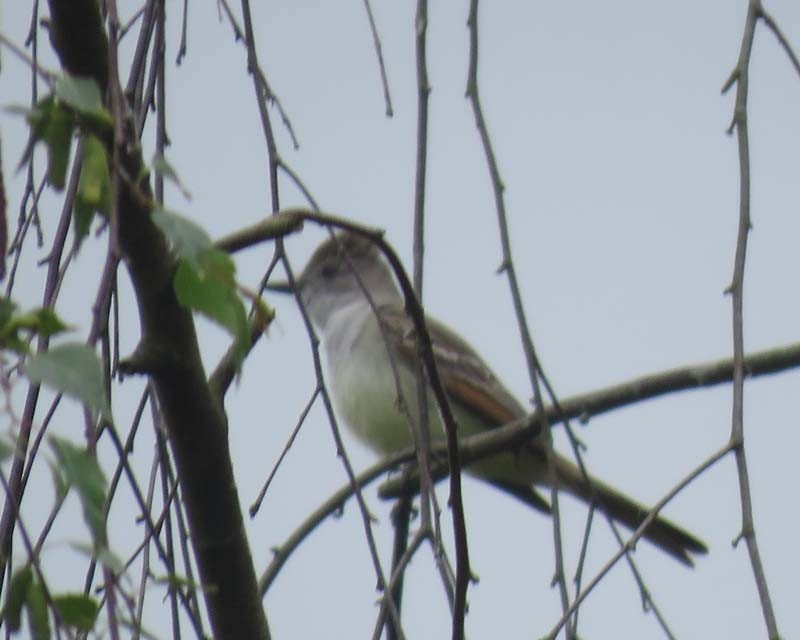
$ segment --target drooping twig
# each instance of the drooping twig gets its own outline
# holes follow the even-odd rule
[[[299,143],[294,131],[292,124],[279,98],[273,91],[260,65],[256,64],[256,67],[251,68],[251,72],[258,75],[260,87],[259,91],[263,91],[264,98],[277,107],[282,122],[290,136],[294,149],[299,149]],[[220,4],[224,11],[234,32],[235,40],[241,41],[248,50],[248,56],[250,59],[250,47],[249,42],[238,23],[229,6],[227,0],[220,0]],[[249,21],[249,8],[246,13]]]
[[[369,0],[364,0],[364,4],[370,26],[370,30],[372,34],[374,47],[376,52],[383,90],[386,109],[386,117],[393,117],[393,110],[387,75],[383,57],[381,40],[378,34],[377,29],[372,10]]]
[[[314,404],[320,392],[320,388],[318,385],[314,390],[301,413],[295,426],[271,471],[256,498],[249,508],[249,514],[251,518],[255,516],[259,509],[269,487],[277,471],[289,450],[292,446],[307,416]]]
[[[345,450],[322,371],[321,359],[318,348],[319,342],[301,299],[297,297],[298,305],[311,344],[315,374],[339,456],[349,479],[353,484],[365,533],[368,548],[380,588],[385,589],[387,583],[381,563],[371,526],[371,516],[359,487],[356,483],[356,476]],[[249,0],[241,0],[244,28],[244,41],[247,51],[247,65],[253,81],[258,109],[267,148],[269,171],[271,204],[273,213],[277,213],[280,206],[278,178],[278,153],[273,130],[266,103],[271,93],[258,61]],[[282,239],[279,237],[276,243],[276,254],[281,259],[290,284],[294,283],[291,266],[284,253]],[[390,615],[397,630],[401,628],[398,614],[393,604],[390,593],[387,594]],[[235,22],[229,14],[232,24]]]
[[[477,129],[485,155],[492,185],[503,256],[500,271],[504,272],[507,278],[529,375],[535,408],[543,414],[544,403],[540,387],[541,366],[538,359],[526,317],[512,256],[504,195],[505,189],[481,104],[478,82],[478,0],[471,0],[468,21],[470,47],[469,52],[469,67],[466,94],[472,107]],[[569,595],[564,567],[557,479],[552,477],[550,483],[555,566],[554,581],[558,586],[563,612],[569,607]],[[551,434],[545,427],[546,438],[550,445],[547,450],[548,459],[553,456]],[[567,637],[572,638],[571,620],[567,619]],[[551,461],[547,464],[551,474],[555,474],[555,466]]]
[[[21,60],[27,64],[50,86],[55,82],[56,77],[56,73],[44,68],[35,60],[25,52],[25,50],[19,47],[9,38],[0,31],[0,45],[3,45]]]
[[[570,606],[559,621],[554,625],[549,634],[545,637],[549,640],[554,640],[560,631],[583,601],[602,580],[605,576],[622,557],[632,550],[647,528],[656,518],[661,509],[681,491],[704,472],[722,458],[734,448],[729,442],[721,449],[710,456],[685,477],[659,501],[653,506],[638,528],[601,569],[581,593],[577,594]]]
[[[760,0],[750,0],[737,64],[723,88],[724,93],[736,82],[736,94],[733,117],[729,132],[735,128],[737,137],[739,166],[739,219],[732,281],[729,288],[732,298],[733,350],[734,357],[732,422],[730,442],[735,452],[742,509],[742,529],[736,540],[744,539],[749,555],[760,600],[766,627],[770,638],[778,638],[779,634],[767,583],[756,539],[752,509],[752,502],[744,443],[744,379],[745,375],[744,352],[743,295],[747,242],[751,225],[750,206],[750,169],[749,136],[747,117],[747,104],[749,84],[749,66],[755,29],[762,10]]]
[[[796,72],[800,75],[800,60],[791,45],[774,19],[770,14],[761,7],[760,10],[760,16],[764,23],[773,33],[789,58]]]
[[[6,564],[11,555],[15,519],[15,515],[19,507],[24,489],[22,478],[28,453],[29,440],[38,403],[40,388],[39,384],[31,384],[28,388],[16,442],[15,455],[8,476],[9,491],[0,520],[0,588],[2,588]],[[79,163],[74,163],[57,227],[50,250],[42,306],[46,308],[54,308],[58,292],[58,284],[61,261],[72,216],[72,206],[77,189],[79,174]],[[37,350],[45,351],[49,343],[49,338],[39,337]]]

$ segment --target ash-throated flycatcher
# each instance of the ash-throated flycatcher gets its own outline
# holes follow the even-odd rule
[[[333,398],[339,415],[363,442],[383,456],[413,445],[412,429],[398,404],[396,370],[406,404],[413,412],[416,405],[416,347],[412,321],[404,310],[403,299],[388,265],[368,238],[342,232],[319,245],[295,284],[311,319],[320,334],[326,350]],[[595,478],[587,483],[577,465],[554,452],[547,456],[548,441],[543,433],[517,451],[497,454],[468,466],[465,471],[511,494],[540,511],[549,512],[549,503],[534,490],[535,485],[550,486],[554,480],[560,488],[596,507],[627,526],[636,529],[650,510]],[[462,436],[480,433],[527,415],[525,409],[505,388],[469,344],[444,325],[429,318],[425,320],[432,340],[437,367],[446,390]],[[643,536],[686,565],[693,565],[690,553],[707,553],[707,547],[699,540],[663,518],[657,518],[648,528]],[[434,400],[428,395],[431,439],[442,440],[443,428]],[[289,291],[287,283],[269,286],[277,291]]]

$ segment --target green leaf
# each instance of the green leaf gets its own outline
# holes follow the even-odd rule
[[[16,449],[15,445],[4,438],[0,437],[0,463],[4,462],[14,456]]]
[[[18,334],[17,329],[14,324],[14,316],[17,306],[10,298],[4,297],[0,297],[0,348],[13,350],[18,353],[25,353],[27,349],[26,343]]]
[[[126,566],[124,561],[110,549],[106,546],[95,549],[94,556],[106,567],[116,574],[121,575],[125,572]]]
[[[30,324],[25,328],[28,328],[38,335],[44,337],[49,337],[66,331],[70,329],[53,310],[45,308],[37,308],[21,316],[26,320],[30,320]]]
[[[152,211],[152,219],[166,237],[178,256],[187,260],[198,270],[203,268],[202,263],[206,254],[213,249],[213,244],[207,233],[198,225],[192,221],[178,214],[162,209]]]
[[[45,337],[49,337],[55,334],[65,331],[69,328],[52,310],[44,308],[39,308],[21,314],[17,314],[10,318],[8,322],[0,329],[0,334],[10,333],[21,329]]]
[[[13,107],[6,110],[16,113],[25,114],[31,130],[30,140],[19,166],[24,165],[30,158],[37,141],[45,142],[48,153],[48,179],[53,186],[60,190],[64,188],[73,132],[78,125],[82,130],[102,134],[108,133],[114,123],[110,114],[104,107],[99,87],[93,79],[65,74],[56,81],[54,92],[42,99],[32,108]]]
[[[106,480],[96,458],[88,451],[74,445],[66,439],[50,436],[50,443],[55,452],[57,461],[66,479],[78,492],[83,510],[84,519],[90,529],[96,547],[104,546],[106,538],[105,533]]]
[[[179,301],[183,306],[199,312],[229,331],[235,337],[239,361],[245,356],[249,341],[249,328],[246,311],[236,289],[234,261],[227,254],[215,248],[206,232],[193,222],[177,214],[162,209],[152,212],[153,221],[166,236],[180,260],[174,282],[175,290]]]
[[[75,124],[73,115],[56,103],[52,96],[48,96],[37,103],[27,114],[27,119],[31,127],[31,142],[23,157],[22,163],[26,162],[29,157],[34,143],[40,140],[46,143],[48,154],[48,179],[53,186],[60,190],[64,187],[73,131]]]
[[[57,500],[63,499],[69,491],[69,483],[60,467],[55,464],[50,460],[50,468],[53,481],[55,495]]]
[[[187,200],[191,200],[191,194],[184,186],[175,170],[162,154],[154,154],[152,161],[152,165],[153,169],[162,174],[163,177],[173,182]]]
[[[249,326],[245,308],[234,287],[225,277],[219,277],[215,271],[200,272],[193,268],[189,262],[182,260],[177,270],[174,283],[177,299],[183,306],[199,312],[229,331],[236,340],[237,360],[241,361],[246,353],[249,342]]]
[[[99,413],[110,419],[112,414],[106,398],[101,363],[94,350],[80,343],[67,343],[30,357],[25,365],[25,373],[31,381],[42,383],[76,399],[85,404],[95,415]]]
[[[95,80],[88,77],[65,74],[57,79],[54,92],[57,98],[65,104],[71,107],[80,114],[90,119],[92,123],[98,125],[102,128],[110,128],[113,124],[113,119],[110,113],[104,108],[101,91]]]
[[[18,307],[19,306],[8,297],[4,296],[0,296],[0,327],[4,327],[9,321]]]
[[[30,637],[35,640],[49,640],[51,634],[47,604],[43,589],[41,585],[38,581],[33,581],[28,590],[26,602],[26,607]]]
[[[111,181],[106,150],[104,145],[96,136],[89,134],[84,137],[82,145],[82,161],[81,170],[74,208],[76,239],[78,243],[87,235],[95,212],[99,212],[107,218],[111,207]]]
[[[76,628],[82,631],[89,631],[93,629],[98,612],[98,606],[95,600],[89,596],[84,594],[65,594],[53,597],[53,602],[62,622],[68,626]]]
[[[129,629],[132,633],[131,637],[137,636],[146,640],[161,640],[161,638],[143,627],[140,622],[133,622],[124,617],[124,615],[120,615],[119,619],[119,623],[121,627]]]
[[[19,630],[21,626],[21,616],[22,608],[27,599],[28,594],[33,578],[32,570],[29,564],[19,569],[13,575],[8,589],[5,605],[3,609],[2,618],[10,631],[15,632]]]
[[[74,542],[69,545],[76,551],[97,560],[116,574],[120,576],[124,574],[126,569],[125,562],[118,556],[111,551],[108,547],[104,546],[100,547],[88,545],[77,542]]]
[[[32,335],[37,335],[49,337],[69,328],[52,310],[41,308],[22,313],[15,313],[17,305],[8,298],[0,297],[0,348],[11,349],[19,353],[27,352],[26,338],[19,334],[24,331]]]
[[[232,289],[236,289],[235,272],[235,264],[228,254],[216,248],[211,248],[200,255],[200,269],[202,273],[217,280]]]

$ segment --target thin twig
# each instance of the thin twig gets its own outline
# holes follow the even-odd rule
[[[273,558],[259,579],[259,591],[263,597],[267,592],[285,563],[302,542],[328,517],[340,512],[346,502],[353,496],[356,486],[363,487],[393,468],[404,462],[413,460],[415,454],[414,449],[410,448],[404,451],[385,458],[357,475],[354,482],[349,481],[341,487],[310,514],[305,519],[290,535],[282,545],[273,549]]]
[[[379,587],[385,589],[387,582],[383,570],[372,530],[370,514],[360,488],[356,483],[356,476],[345,450],[333,409],[331,400],[324,380],[318,346],[319,342],[302,301],[298,298],[298,306],[312,346],[312,354],[317,381],[339,455],[349,480],[353,483],[369,551],[378,580]],[[258,109],[267,147],[269,170],[271,203],[273,213],[278,213],[280,206],[277,171],[278,167],[278,154],[273,130],[265,101],[270,98],[271,92],[258,61],[249,0],[241,0],[244,28],[244,41],[247,51],[248,70],[252,76]],[[290,284],[294,284],[291,266],[284,253],[282,240],[280,237],[276,244],[276,253],[281,259]],[[400,620],[391,597],[391,593],[387,593],[390,615],[395,626],[400,629]],[[230,19],[233,24],[233,17],[225,4]]]
[[[739,185],[739,220],[732,281],[729,290],[732,295],[733,350],[734,356],[731,444],[735,452],[742,509],[742,529],[734,544],[744,538],[748,550],[766,627],[770,638],[777,640],[780,636],[756,539],[752,509],[752,502],[744,444],[744,376],[743,295],[747,242],[751,225],[750,208],[750,170],[749,137],[747,119],[747,104],[749,84],[749,66],[756,25],[762,13],[761,0],[750,0],[737,64],[725,86],[727,90],[735,80],[737,89],[732,123],[737,135],[740,176]]]
[[[21,48],[16,45],[12,40],[0,32],[0,44],[2,44],[21,60],[29,66],[50,86],[54,83],[57,76],[55,72],[46,69],[39,64]]]
[[[427,105],[430,88],[428,84],[425,57],[425,30],[417,30],[417,80],[418,102],[416,172],[413,220],[414,288],[419,301],[423,296],[425,171],[427,156],[427,126],[428,114]],[[412,433],[421,481],[420,503],[421,521],[420,532],[431,532],[431,497],[433,489],[429,471],[430,425],[428,410],[428,397],[422,360],[418,358],[415,362],[414,368],[417,420],[407,420]],[[398,498],[392,513],[394,536],[392,560],[392,574],[396,579],[390,589],[396,608],[400,613],[404,580],[399,564],[407,553],[410,521],[414,494],[410,491]],[[369,0],[364,1],[373,35],[384,87],[387,110],[387,115],[391,115],[391,107],[380,45],[375,26]],[[400,404],[407,410],[391,348],[379,314],[370,301],[381,330],[390,359]],[[372,638],[380,637],[386,610],[382,607]],[[387,632],[388,640],[397,640],[397,632],[391,625]],[[427,11],[423,2],[418,3],[418,21],[420,11]],[[420,343],[415,348],[420,352]]]
[[[40,388],[39,384],[31,384],[28,388],[16,443],[15,455],[8,478],[9,488],[9,495],[6,500],[0,520],[0,590],[6,573],[3,569],[11,555],[15,522],[14,514],[19,507],[25,487],[22,478],[28,452],[29,439],[38,402]],[[78,183],[80,163],[74,162],[72,172],[49,255],[42,306],[51,309],[55,306],[58,294],[58,282],[61,260],[72,215],[72,207]],[[41,352],[46,351],[50,339],[39,336],[37,350]]]
[[[261,504],[272,481],[279,468],[293,444],[305,420],[320,392],[320,387],[316,386],[307,403],[300,415],[294,428],[282,450],[278,459],[271,470],[262,488],[259,492],[256,498],[249,508],[249,514],[251,518],[255,516],[260,508]]]
[[[301,192],[308,202],[311,207],[315,210],[319,210],[318,204],[308,187],[291,166],[286,163],[286,161],[279,157],[279,169],[283,170],[289,177],[295,185]]]
[[[402,590],[397,588],[403,581],[405,571],[410,561],[421,547],[423,542],[430,539],[430,530],[419,529],[414,536],[410,543],[405,539],[401,555],[393,560],[393,569],[392,576],[389,583],[389,591],[393,594],[401,594]],[[382,605],[381,610],[372,635],[373,640],[379,640],[386,616],[386,607]],[[393,628],[389,626],[387,637],[391,640],[396,637]],[[398,609],[400,604],[400,596],[395,598]],[[395,514],[405,515],[403,512],[396,511]],[[408,497],[406,501],[411,502],[411,497]],[[406,526],[406,535],[408,532],[408,527]],[[394,550],[400,551],[399,547]],[[399,525],[395,523],[396,528]],[[408,512],[410,515],[410,508]]]
[[[386,108],[386,117],[393,117],[393,110],[387,76],[383,57],[381,40],[378,34],[376,25],[369,0],[364,0],[364,4],[367,14],[373,39],[373,42],[378,61]]]
[[[175,559],[174,536],[172,517],[172,510],[168,505],[174,505],[175,510],[179,511],[181,507],[174,500],[174,496],[177,490],[177,484],[171,476],[171,470],[169,462],[169,454],[166,439],[161,431],[156,431],[157,449],[157,462],[160,473],[162,502],[165,506],[163,527],[165,531],[166,551],[166,565],[171,575],[176,575],[177,563]],[[172,623],[172,638],[177,640],[181,639],[180,626],[180,619],[178,607],[178,594],[182,595],[180,589],[175,585],[170,585],[168,589],[170,608],[170,615]]]
[[[487,163],[493,190],[503,256],[501,268],[507,278],[533,393],[534,407],[543,414],[544,405],[539,380],[541,368],[529,330],[512,256],[504,196],[505,189],[481,104],[478,82],[478,0],[471,0],[468,21],[470,46],[468,79],[466,93],[472,107],[477,129]],[[551,504],[555,562],[554,583],[558,585],[562,608],[565,612],[569,605],[569,595],[564,567],[560,511],[558,495],[558,482],[555,476],[551,434],[547,424],[545,424],[545,438],[548,443],[547,453],[551,492]],[[567,637],[572,638],[571,620],[567,617]]]
[[[531,425],[539,421],[535,413],[507,425],[494,429],[490,432],[467,437],[460,440],[460,447],[465,463],[473,462],[505,450],[519,448],[531,435]],[[259,579],[260,591],[263,596],[290,555],[324,519],[340,510],[353,493],[353,487],[348,483],[336,492],[310,515],[306,519],[275,552],[275,558]],[[746,360],[746,367],[755,375],[762,375],[800,366],[800,343],[789,349],[776,349],[751,355]],[[381,460],[356,476],[358,486],[364,487],[385,473],[414,458],[415,453],[412,447]],[[565,399],[563,405],[580,412],[581,408],[594,406],[585,402],[589,398],[606,412],[635,402],[653,398],[660,394],[642,395],[637,391],[628,403],[619,404],[604,398],[601,391]],[[728,370],[728,378],[712,378],[701,375],[696,378],[698,388],[730,381],[732,376],[732,360],[688,367],[695,372]],[[625,387],[638,389],[641,378],[605,390],[614,401],[622,397],[618,390]],[[431,450],[431,456],[435,460],[446,450],[444,443],[436,443]],[[432,471],[436,480],[446,475],[446,465],[436,465]],[[401,487],[395,492],[385,491],[388,497],[394,498],[406,491]],[[662,394],[674,391],[656,383],[652,388],[660,388]],[[645,377],[652,382],[659,378],[659,373]],[[662,375],[667,379],[674,379],[674,371]],[[557,415],[552,411],[552,424],[556,424]],[[787,352],[794,354],[791,359],[785,357]],[[388,482],[383,488],[390,487]]]
[[[283,124],[289,134],[294,150],[299,149],[299,143],[288,115],[284,109],[281,101],[277,95],[273,92],[264,72],[257,61],[255,67],[249,67],[250,72],[258,76],[260,84],[260,91],[264,91],[262,95],[271,103],[274,104],[277,108]],[[249,41],[239,25],[228,4],[227,0],[219,0],[219,1],[234,32],[235,41],[241,41],[248,51],[248,59],[250,59],[250,46]]]
[[[179,48],[175,61],[176,65],[180,65],[187,51],[187,30],[188,0],[184,0],[182,8],[181,33]]]
[[[771,30],[786,53],[797,73],[800,74],[800,61],[789,42],[772,16],[765,10],[761,6],[760,11],[760,16],[763,20],[766,26]]]
[[[148,542],[143,549],[139,585],[137,597],[136,610],[133,640],[139,640],[141,633],[145,598],[150,572],[150,552],[151,546]],[[147,488],[146,503],[149,512],[152,512],[158,466],[157,461],[154,459],[152,464]],[[146,541],[149,542],[149,537],[146,537]]]
[[[586,521],[577,565],[573,579],[576,594],[580,592],[585,564],[588,550],[588,546],[596,509],[595,505],[590,503],[588,506]],[[578,622],[580,610],[581,609],[577,608],[571,622],[572,624],[573,633],[578,637]]]
[[[383,247],[384,255],[389,259],[406,297],[406,308],[414,322],[419,366],[425,368],[431,388],[436,399],[444,428],[447,443],[450,490],[449,502],[453,523],[456,565],[451,637],[455,640],[463,640],[467,601],[467,591],[471,577],[468,542],[461,483],[461,460],[459,451],[457,424],[436,368],[430,337],[425,326],[424,313],[412,291],[407,290],[408,284],[401,281],[406,277],[398,260]],[[428,120],[428,101],[431,90],[427,71],[427,45],[428,5],[427,0],[418,0],[415,18],[417,89],[418,94],[415,208],[415,278],[418,260],[420,262],[419,283],[421,287],[422,229],[426,179]],[[423,459],[423,488],[433,494],[427,459]],[[427,451],[422,451],[423,458],[427,458]],[[430,436],[423,432],[423,439]]]
[[[121,41],[125,37],[131,28],[141,19],[145,12],[148,6],[148,2],[144,2],[141,7],[138,8],[128,20],[126,23],[121,26],[119,36]]]
[[[654,601],[650,592],[646,585],[642,576],[630,552],[624,554],[628,565],[634,577],[640,592],[640,596],[642,600],[642,607],[645,612],[652,611],[663,631],[669,640],[676,640],[676,639],[660,609]],[[620,546],[623,547],[625,543],[618,526],[615,521],[608,516],[606,516],[608,522],[614,536]]]
[[[161,471],[166,477],[166,481],[170,488],[169,496],[163,500],[164,507],[174,503],[179,539],[184,571],[189,585],[197,584],[191,559],[190,541],[186,523],[183,516],[183,502],[178,495],[179,489],[179,483],[174,471],[170,456],[170,451],[166,441],[166,432],[161,423],[161,417],[155,400],[151,404],[152,423],[156,426],[156,440],[160,451],[159,460]],[[192,587],[187,590],[185,601],[183,590],[177,591],[193,625],[195,633],[199,638],[208,636],[203,627],[203,618],[200,611],[196,588]],[[155,399],[155,391],[150,383],[151,395]]]
[[[28,556],[28,561],[37,577],[38,582],[45,600],[54,618],[57,628],[62,626],[61,616],[58,609],[54,603],[48,587],[40,562],[40,556],[34,553],[34,547],[26,527],[23,522],[17,506],[14,502],[14,498],[11,489],[10,485],[4,473],[0,469],[0,483],[6,497],[7,504],[12,504],[14,508],[14,512],[13,517],[17,524],[17,528]],[[69,638],[74,638],[73,634],[66,628],[66,632]]]
[[[157,0],[147,0],[145,6],[136,47],[132,59],[125,91],[126,95],[133,97],[132,110],[138,115],[141,109],[144,78],[144,72],[146,67],[147,55],[153,36],[155,24],[155,11]]]
[[[402,387],[395,350],[390,346],[391,342],[382,316],[370,292],[367,288],[359,272],[355,268],[346,252],[342,253],[377,322],[383,342],[387,345],[386,353],[395,388],[397,408],[409,426],[421,476],[422,504],[427,507],[428,503],[432,504],[435,516],[433,528],[428,508],[424,509],[420,531],[427,532],[433,531],[434,559],[448,593],[452,593],[455,587],[452,581],[452,571],[448,571],[446,564],[447,559],[441,539],[439,520],[440,509],[430,480],[428,451],[430,447],[430,437],[426,437],[411,411]],[[427,397],[427,390],[424,385],[420,388],[420,376],[425,374],[420,370],[417,374],[417,397]],[[404,549],[407,540],[401,540],[402,532],[395,531],[395,550]],[[418,404],[420,423],[427,422],[427,404]],[[382,237],[382,233],[374,233],[368,230],[367,235],[373,242]],[[390,628],[390,637],[399,634],[399,630]],[[382,610],[390,600],[384,598]],[[338,243],[338,239],[329,228],[334,240]],[[421,443],[424,439],[427,444],[423,449]],[[378,619],[385,617],[382,612]],[[417,343],[418,353],[421,346]],[[403,275],[408,283],[407,276]]]
[[[558,633],[585,599],[602,580],[618,561],[625,555],[635,548],[637,542],[667,503],[671,501],[675,496],[704,472],[725,456],[729,452],[734,450],[730,442],[710,456],[688,474],[659,501],[651,508],[647,515],[635,531],[601,569],[589,583],[583,591],[578,594],[562,617],[553,627],[546,637],[549,640],[555,640]]]
[[[108,63],[109,82],[108,91],[110,108],[114,123],[111,153],[111,204],[109,212],[109,228],[107,268],[111,270],[115,269],[121,252],[119,250],[119,205],[122,186],[120,176],[121,156],[122,148],[125,143],[122,125],[125,105],[119,80],[118,42],[119,38],[120,22],[118,14],[116,0],[108,0],[106,7],[108,28]],[[119,626],[114,595],[115,585],[110,568],[103,564],[103,570],[106,599],[106,607],[109,623],[109,635],[112,640],[117,640],[119,636]],[[93,328],[107,325],[107,306],[102,304],[106,312],[102,314],[99,303],[95,308]],[[87,440],[92,447],[94,435],[87,420]],[[110,295],[110,289],[106,290],[101,289],[98,293],[98,300],[107,301],[99,296]],[[104,281],[111,279],[104,277]],[[116,433],[112,427],[111,432]]]
[[[289,283],[294,291],[299,310],[312,346],[312,356],[315,374],[336,447],[338,456],[341,460],[348,478],[354,489],[354,494],[359,507],[368,547],[378,582],[378,586],[384,593],[385,600],[389,608],[389,612],[399,640],[404,639],[399,615],[393,601],[391,592],[386,591],[388,583],[385,576],[378,552],[372,529],[372,518],[363,495],[362,488],[358,483],[357,476],[347,454],[324,377],[319,349],[319,340],[313,327],[307,310],[303,301],[297,292],[294,276],[288,260],[284,258],[284,265]]]

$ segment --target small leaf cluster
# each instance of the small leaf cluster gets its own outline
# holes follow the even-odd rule
[[[24,610],[26,616],[28,637],[38,640],[45,640],[52,637],[47,594],[42,584],[38,579],[29,563],[15,572],[11,579],[2,613],[2,621],[13,635],[22,630],[22,615]],[[93,629],[98,612],[98,603],[91,597],[84,594],[68,593],[52,596],[52,605],[58,617],[60,624],[78,631],[89,631]]]
[[[28,162],[36,143],[43,142],[47,149],[48,165],[47,174],[49,183],[58,190],[64,189],[73,137],[80,132],[82,139],[80,150],[81,170],[75,199],[74,210],[76,236],[78,243],[87,234],[95,212],[107,217],[111,206],[111,183],[107,150],[104,141],[109,139],[113,124],[111,114],[104,108],[101,91],[93,79],[65,74],[57,79],[51,92],[31,108],[15,108],[11,110],[24,114],[30,126],[30,141],[20,164]]]
[[[62,321],[54,311],[46,308],[39,308],[24,312],[20,312],[16,303],[8,297],[0,297],[0,349],[6,349],[21,354],[27,353],[29,340],[36,335],[46,338],[62,332],[68,329],[67,325]]]
[[[27,637],[44,640],[52,637],[51,622],[51,611],[55,613],[59,625],[86,632],[94,628],[99,608],[95,599],[86,594],[67,593],[51,595],[45,587],[41,573],[29,562],[13,573],[0,618],[10,633],[16,634],[22,630],[23,611],[27,622]],[[55,457],[51,464],[57,497],[63,497],[71,487],[77,492],[82,506],[84,519],[90,530],[93,542],[91,553],[106,564],[105,557],[113,557],[106,545],[105,514],[107,495],[107,482],[95,456],[90,452],[62,438],[51,436],[49,440]],[[107,563],[114,570],[119,561]]]
[[[249,327],[246,310],[240,297],[235,279],[235,265],[230,256],[215,247],[205,231],[189,219],[164,209],[156,209],[152,215],[153,221],[165,235],[179,259],[174,285],[178,300],[183,306],[201,313],[227,330],[235,339],[237,360],[241,363],[249,343]]]

